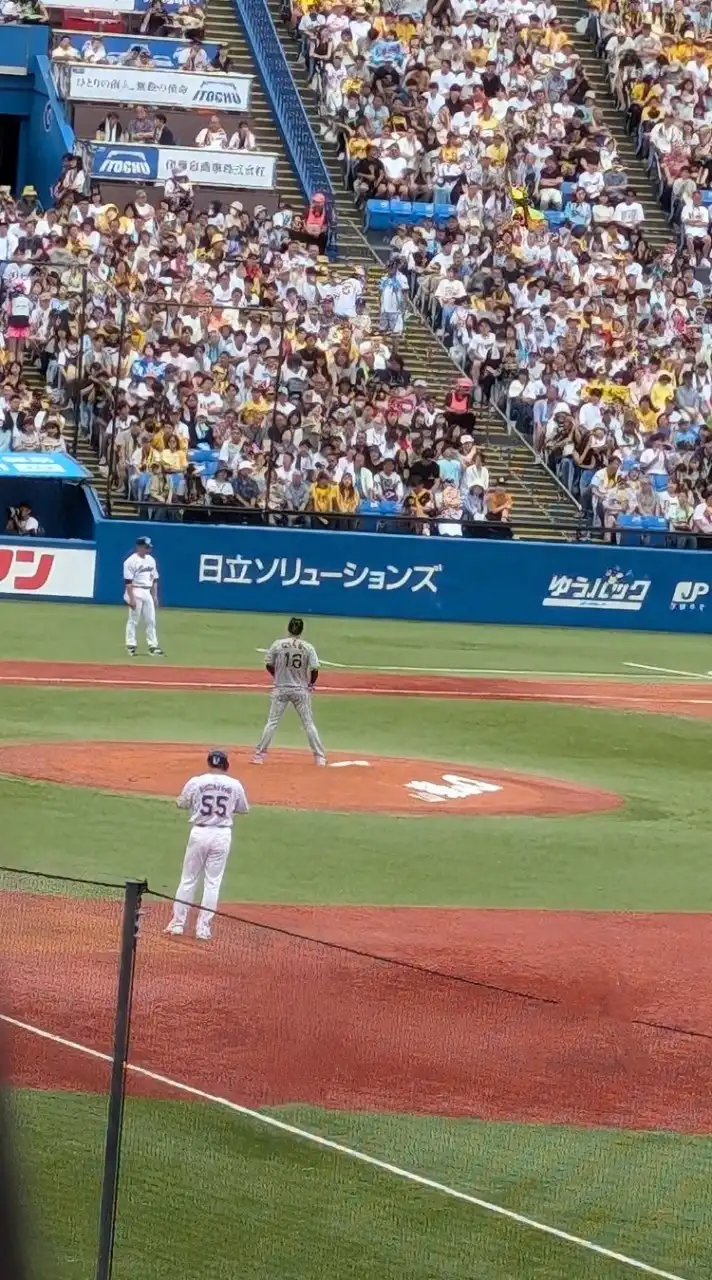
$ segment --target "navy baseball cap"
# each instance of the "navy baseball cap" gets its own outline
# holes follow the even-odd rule
[[[152,548],[152,542],[150,538],[145,536],[142,536],[136,539],[136,545],[144,546],[148,548]]]
[[[220,749],[213,749],[208,753],[207,760],[209,767],[227,770],[229,767],[229,759],[227,753]]]

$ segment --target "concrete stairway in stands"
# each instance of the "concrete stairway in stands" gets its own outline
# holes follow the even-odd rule
[[[621,163],[645,211],[644,234],[652,247],[659,248],[669,243],[672,238],[669,224],[663,213],[644,164],[636,154],[635,140],[625,127],[625,119],[610,89],[604,63],[597,55],[594,44],[588,37],[577,32],[576,23],[588,15],[588,10],[576,0],[556,0],[558,13],[568,29],[574,49],[580,58],[588,81],[596,95],[596,105],[601,108],[607,126],[616,141]]]
[[[280,195],[301,210],[304,200],[299,183],[290,161],[273,115],[271,105],[265,95],[242,28],[237,20],[231,0],[211,0],[206,12],[206,40],[228,44],[235,71],[253,77],[249,117],[256,139],[258,151],[278,156],[276,171],[276,188]],[[255,202],[259,202],[259,193],[251,193],[247,194],[248,200],[254,195]],[[243,193],[235,192],[235,198],[245,201]]]
[[[77,460],[84,465],[91,474],[94,487],[105,511],[106,509],[107,476],[100,471],[97,453],[88,440],[80,434],[78,438],[76,456]],[[37,390],[44,394],[46,389],[45,382],[37,365],[25,359],[24,366],[24,378],[31,390]],[[74,418],[72,410],[63,410],[66,419],[65,440],[68,448],[71,452],[73,442]],[[137,513],[134,504],[125,503],[125,514],[131,517]]]
[[[545,468],[536,462],[531,451],[518,437],[508,434],[501,415],[489,407],[483,407],[478,414],[478,439],[482,439],[488,454],[490,473],[504,475],[515,500],[513,518],[518,536],[536,536],[537,526],[544,526],[539,535],[552,536],[550,524],[569,528],[578,522],[578,508]],[[345,189],[342,166],[333,145],[323,141],[322,152],[335,195],[340,259],[351,264],[363,265],[367,270],[369,310],[374,319],[378,314],[378,280],[384,272],[374,249],[368,242],[361,229],[362,215],[355,205],[351,192]],[[434,393],[443,399],[459,373],[448,352],[419,313],[411,312],[407,318],[404,335],[398,344],[412,377],[425,379]],[[315,97],[298,54],[298,45],[282,20],[280,0],[268,0],[274,23],[283,38],[283,48],[316,136],[320,138],[320,124]],[[212,8],[230,8],[231,0],[208,0],[208,25]]]

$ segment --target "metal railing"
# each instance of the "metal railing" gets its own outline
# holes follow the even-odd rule
[[[256,67],[301,186],[310,201],[317,192],[325,194],[329,221],[327,252],[333,259],[338,255],[336,213],[333,187],[316,138],[312,129],[299,92],[288,65],[281,42],[265,0],[251,0],[246,4],[239,5],[231,0],[238,23],[242,26]]]
[[[482,540],[536,539],[541,541],[708,551],[712,549],[712,536],[691,530],[647,526],[642,518],[640,525],[606,526],[588,521],[577,511],[575,519],[560,521],[517,514],[515,496],[513,514],[505,520],[469,515],[456,516],[446,511],[428,516],[402,510],[360,509],[354,512],[318,511],[311,507],[301,510],[265,505],[246,505],[236,498],[219,503],[204,501],[186,502],[178,498],[165,503],[139,498],[135,499],[141,519],[181,523],[213,524],[235,526],[298,528],[329,532],[366,532],[437,537],[456,536]],[[125,520],[125,513],[114,511],[108,514]]]

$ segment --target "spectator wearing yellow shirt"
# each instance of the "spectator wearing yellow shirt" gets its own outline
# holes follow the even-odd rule
[[[645,434],[653,432],[657,429],[659,412],[651,406],[650,396],[642,396],[638,406],[638,418],[642,429]]]
[[[652,406],[658,414],[664,412],[667,406],[674,398],[676,388],[674,379],[670,373],[665,371],[661,371],[657,379],[650,389],[649,398]]]
[[[477,127],[481,135],[493,135],[499,132],[499,120],[494,114],[488,101],[484,107],[477,123]]]
[[[509,152],[509,147],[504,136],[500,131],[496,131],[492,137],[492,142],[488,144],[485,150],[485,154],[495,166],[502,167],[506,162]]]
[[[314,520],[315,527],[329,527],[330,521],[324,518],[337,510],[337,487],[326,471],[322,470],[318,474],[315,482],[311,485],[310,498],[311,510],[323,518]]]
[[[160,459],[165,474],[183,474],[187,465],[187,455],[176,433],[170,433],[167,437],[164,448],[161,453]]]

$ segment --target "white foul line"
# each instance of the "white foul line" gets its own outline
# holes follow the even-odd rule
[[[635,679],[646,679],[642,676],[623,675],[619,672],[590,672],[570,671],[561,669],[553,670],[466,668],[391,665],[385,666],[375,666],[371,664],[346,664],[321,659],[321,666],[340,670],[395,674],[400,673],[434,674],[445,675],[483,675],[521,677],[535,677],[558,678],[564,681],[568,679],[606,679],[610,680]],[[640,669],[652,671],[664,672],[669,669],[654,667]],[[669,671],[668,673],[683,676],[694,675],[695,673]],[[258,648],[255,652],[265,655],[268,649]],[[622,665],[634,667],[639,664],[625,663]]]
[[[410,689],[402,685],[384,686],[321,685],[314,691],[320,696],[344,695],[349,697],[366,695],[489,701],[557,703],[590,705],[597,709],[605,709],[605,703],[612,703],[612,710],[631,710],[638,704],[645,710],[651,711],[651,694],[640,696],[624,693],[517,692],[511,693],[498,689],[495,682],[494,691],[484,690],[481,685],[473,689],[423,688]],[[145,689],[159,694],[184,690],[213,691],[218,690],[227,692],[248,691],[268,694],[271,688],[264,680],[246,681],[203,681],[181,680],[159,681],[132,676],[128,679],[85,677],[0,676],[0,685],[25,685],[51,688],[62,687],[117,688],[126,690]],[[712,706],[712,698],[693,698],[685,696],[677,698],[669,704],[663,702],[652,709],[657,714],[678,714],[678,707],[690,705]]]
[[[705,680],[710,679],[710,672],[702,673],[686,671],[657,666],[628,662],[623,662],[624,666],[642,671],[653,672],[665,674]]]
[[[393,1175],[414,1184],[472,1205],[500,1217],[577,1246],[605,1258],[610,1259],[662,1280],[685,1280],[680,1275],[662,1270],[639,1260],[496,1204],[464,1192],[291,1124],[267,1113],[251,1109],[218,1095],[214,1095],[129,1062],[127,1069],[133,1073],[201,1100],[215,1104],[275,1129]],[[107,1063],[112,1061],[111,1055],[70,1040],[9,1016],[0,1014],[0,1021],[26,1032]]]

